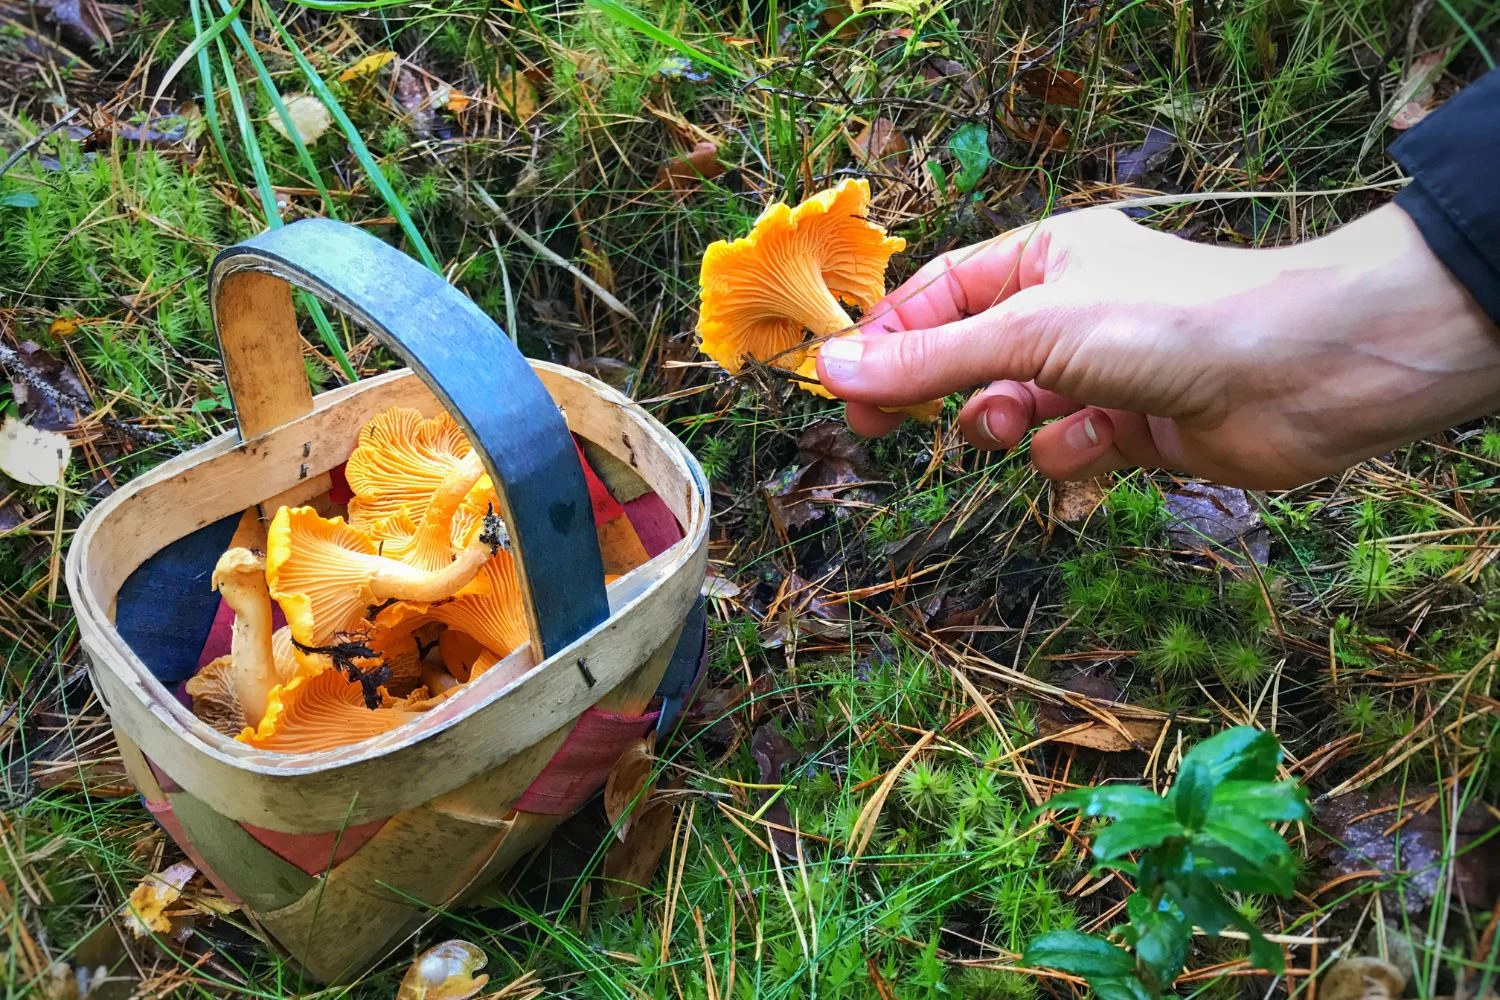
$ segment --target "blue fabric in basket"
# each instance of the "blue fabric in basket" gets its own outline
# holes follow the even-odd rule
[[[210,580],[216,561],[229,546],[242,515],[234,514],[194,532],[167,546],[140,566],[123,584],[116,601],[116,630],[157,679],[170,686],[193,676],[221,599],[211,588]]]

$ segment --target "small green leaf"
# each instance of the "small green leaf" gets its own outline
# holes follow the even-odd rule
[[[1078,809],[1085,817],[1105,816],[1117,820],[1138,811],[1159,809],[1162,805],[1162,798],[1148,788],[1130,784],[1114,784],[1095,787],[1085,787],[1058,794],[1039,807],[1045,810]]]
[[[978,185],[992,162],[989,146],[989,132],[986,126],[976,123],[969,123],[958,128],[949,140],[949,148],[960,166],[954,177],[954,186],[960,193],[968,193]]]
[[[1206,823],[1194,843],[1201,841],[1210,846],[1217,844],[1244,858],[1247,863],[1272,880],[1280,895],[1290,895],[1293,889],[1290,862],[1290,851],[1285,841],[1273,830],[1261,823],[1227,823],[1215,819]]]
[[[0,196],[0,206],[14,208],[34,208],[40,206],[40,201],[37,195],[31,192],[17,191]]]
[[[1309,815],[1306,790],[1296,781],[1273,782],[1232,780],[1221,783],[1213,792],[1211,812],[1217,818],[1221,817],[1227,821],[1237,819],[1259,822],[1274,822],[1304,819]]]
[[[1168,900],[1163,900],[1153,910],[1149,897],[1138,891],[1127,898],[1127,911],[1136,936],[1134,948],[1138,962],[1146,966],[1160,986],[1169,986],[1176,978],[1186,961],[1192,934],[1191,928],[1178,910]]]
[[[1089,979],[1089,984],[1098,1000],[1157,1000],[1157,995],[1150,991],[1139,979],[1132,975],[1115,977],[1093,977]]]
[[[1100,861],[1109,861],[1134,851],[1158,846],[1170,838],[1188,835],[1187,831],[1158,797],[1155,810],[1128,815],[1098,832],[1093,840],[1093,854]]]
[[[935,160],[927,160],[926,165],[935,182],[940,197],[946,197],[948,186],[947,172],[940,163]]]
[[[204,398],[194,402],[191,408],[193,412],[202,413],[213,411],[223,408],[221,401],[215,398]]]
[[[1047,932],[1031,942],[1022,957],[1023,964],[1049,968],[1087,978],[1102,977],[1127,976],[1133,973],[1135,966],[1133,958],[1124,950],[1098,937],[1071,930]]]
[[[1175,808],[1175,814],[1183,826],[1192,831],[1199,829],[1207,816],[1214,800],[1215,781],[1206,762],[1188,755],[1183,760],[1169,795]]]
[[[1274,735],[1266,731],[1243,726],[1229,729],[1197,744],[1184,758],[1182,767],[1187,767],[1189,761],[1200,761],[1207,767],[1215,782],[1233,779],[1257,779],[1267,781],[1274,780],[1281,753],[1279,745]]]

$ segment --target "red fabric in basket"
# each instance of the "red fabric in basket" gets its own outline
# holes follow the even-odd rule
[[[270,851],[312,876],[319,876],[346,860],[373,838],[387,821],[388,817],[338,831],[310,834],[291,834],[242,823],[241,827]]]
[[[515,808],[524,812],[552,815],[569,815],[581,807],[605,782],[611,770],[629,745],[649,732],[659,714],[654,711],[643,716],[632,716],[591,708],[581,715],[562,746],[533,783],[516,802]]]

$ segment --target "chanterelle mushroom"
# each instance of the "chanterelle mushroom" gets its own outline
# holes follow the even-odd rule
[[[349,505],[349,524],[368,530],[405,510],[414,522],[420,522],[428,506],[440,492],[451,499],[450,511],[455,508],[483,474],[482,462],[458,424],[446,412],[425,420],[416,409],[396,407],[375,416],[361,430],[357,445],[345,466],[345,475],[354,496]]]
[[[266,575],[271,595],[281,606],[299,648],[299,658],[307,658],[309,648],[328,647],[339,635],[362,631],[370,609],[390,600],[432,602],[449,598],[470,582],[504,545],[504,528],[498,517],[489,514],[460,553],[446,565],[430,572],[380,555],[371,536],[337,518],[325,519],[310,507],[282,508],[275,514],[268,533]]]
[[[355,742],[386,732],[418,717],[421,713],[408,709],[407,702],[390,701],[373,709],[367,707],[361,686],[348,680],[332,669],[311,677],[301,676],[285,687],[277,688],[259,725],[242,731],[237,739],[252,746],[284,753],[303,753],[329,749]],[[417,695],[426,696],[420,688]]]
[[[845,304],[867,311],[884,295],[886,269],[891,256],[905,248],[905,240],[887,236],[881,227],[868,220],[870,189],[865,179],[847,179],[792,208],[782,203],[771,204],[756,221],[748,237],[714,243],[705,250],[700,273],[701,298],[698,328],[701,350],[729,372],[739,372],[746,357],[772,362],[811,380],[796,384],[825,398],[834,398],[816,382],[816,344],[801,348],[809,334],[818,339],[847,334],[854,327]],[[931,422],[942,408],[939,402],[894,410]]]

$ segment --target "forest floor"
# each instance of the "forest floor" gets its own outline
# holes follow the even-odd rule
[[[1022,448],[993,457],[966,448],[951,417],[864,442],[844,430],[839,407],[756,370],[729,378],[695,351],[698,261],[710,241],[744,234],[763,207],[856,176],[871,180],[874,218],[909,243],[892,264],[892,285],[933,256],[1057,212],[1140,199],[1128,212],[1185,239],[1248,247],[1308,240],[1387,201],[1402,182],[1386,145],[1500,54],[1500,9],[1487,0],[996,3],[971,0],[548,2],[463,0],[433,4],[0,1],[0,367],[11,384],[0,417],[67,434],[73,454],[60,486],[0,481],[0,976],[6,997],[392,995],[414,954],[452,937],[485,949],[491,989],[574,997],[1025,998],[1071,992],[1066,979],[1016,963],[1037,932],[1115,924],[1130,886],[1122,873],[1093,873],[1078,823],[1032,810],[1057,789],[1121,778],[1166,787],[1185,748],[1231,724],[1273,730],[1313,801],[1313,819],[1285,830],[1301,862],[1295,896],[1238,896],[1236,908],[1286,948],[1284,976],[1250,970],[1243,941],[1198,937],[1177,990],[1190,996],[1315,996],[1321,971],[1343,954],[1381,954],[1409,964],[1412,996],[1471,995],[1495,980],[1500,817],[1494,678],[1500,642],[1500,421],[1476,421],[1289,493],[1251,494],[1153,472],[1064,487],[1039,478]],[[646,891],[630,895],[602,874],[608,823],[595,803],[499,884],[484,905],[444,915],[355,985],[320,992],[196,876],[155,940],[126,930],[125,901],[143,878],[184,860],[130,789],[85,666],[61,573],[71,534],[92,504],[132,476],[231,427],[204,284],[212,253],[281,220],[327,215],[355,222],[439,268],[536,357],[580,367],[633,395],[696,452],[713,486],[709,678],[681,731],[657,751],[676,820]],[[368,334],[336,320],[307,322],[306,372],[319,390],[394,366]],[[283,111],[308,137],[290,142]]]

